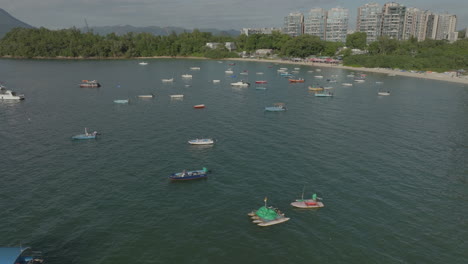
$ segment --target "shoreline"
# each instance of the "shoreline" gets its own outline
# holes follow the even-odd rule
[[[397,70],[381,68],[354,67],[341,65],[321,63],[305,62],[299,62],[279,60],[244,58],[234,58],[212,59],[204,57],[182,56],[164,56],[142,57],[122,58],[124,57],[109,57],[105,58],[95,57],[90,57],[86,58],[82,57],[41,57],[27,58],[8,56],[2,56],[1,59],[19,59],[42,60],[46,59],[55,60],[130,60],[153,59],[189,59],[204,60],[243,61],[284,64],[309,66],[334,68],[377,73],[389,74],[424,79],[443,81],[464,84],[468,84],[468,76],[458,77],[448,75],[443,73],[429,72],[420,73]]]
[[[392,74],[402,76],[424,79],[443,81],[458,83],[463,84],[468,84],[468,76],[460,77],[453,77],[449,75],[442,73],[438,73],[434,72],[430,73],[426,72],[422,73],[411,72],[381,68],[373,68],[357,67],[345,66],[340,64],[336,65],[323,63],[303,62],[298,62],[278,60],[261,59],[245,58],[232,58],[228,60],[243,61],[261,62],[270,63],[289,64],[294,65],[300,65],[318,67],[336,68],[341,69],[346,69],[356,71],[362,71],[375,73]]]

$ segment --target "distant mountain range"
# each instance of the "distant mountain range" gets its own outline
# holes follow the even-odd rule
[[[118,25],[114,26],[104,26],[90,27],[89,30],[95,33],[101,35],[106,35],[113,32],[118,35],[123,35],[130,32],[139,33],[150,33],[154,35],[160,35],[165,36],[170,34],[174,32],[178,34],[185,32],[192,32],[193,30],[177,27],[161,27],[155,26],[141,27],[137,27],[129,25]],[[241,34],[239,30],[224,30],[226,31],[215,29],[199,29],[199,31],[204,32],[209,32],[215,35],[237,36]],[[87,27],[79,29],[83,32],[87,32],[88,31]]]
[[[3,9],[0,8],[0,38],[1,38],[8,32],[12,29],[16,27],[32,28],[34,27],[21,21],[12,16],[7,12]]]
[[[139,33],[144,33],[142,32],[150,33],[156,35],[168,35],[174,32],[178,34],[185,32],[192,32],[192,30],[182,28],[178,27],[160,27],[156,26],[140,27],[136,27],[129,25],[118,25],[116,26],[106,26],[90,27],[89,30],[97,34],[102,35],[106,35],[113,32],[118,35],[123,35],[130,32]],[[8,32],[12,29],[16,27],[30,28],[34,28],[34,27],[17,19],[11,15],[5,10],[0,8],[0,39]],[[205,32],[210,32],[214,35],[239,36],[240,32],[236,30],[226,30],[226,31],[215,29],[199,29],[200,31]],[[83,32],[87,32],[89,28],[81,28],[80,30]]]

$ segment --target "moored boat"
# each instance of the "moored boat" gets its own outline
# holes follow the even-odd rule
[[[79,83],[79,87],[86,88],[97,88],[101,87],[100,83],[98,81],[94,80],[91,81],[87,80],[82,80],[80,84]]]
[[[353,84],[351,83],[342,83],[343,86],[353,86]]]
[[[151,94],[147,95],[138,95],[138,98],[153,98],[156,96],[154,94]]]
[[[314,87],[310,86],[307,88],[311,91],[323,91],[324,89],[324,87]]]
[[[190,70],[200,70],[200,67],[190,67]]]
[[[92,133],[88,133],[87,128],[85,128],[85,132],[84,134],[80,134],[73,136],[72,135],[72,139],[76,140],[91,139],[96,139],[97,135],[99,135],[100,134],[96,131],[95,131]]]
[[[306,81],[302,78],[297,78],[299,79],[288,79],[290,83],[303,83]]]
[[[252,222],[258,225],[263,227],[277,224],[285,222],[291,219],[285,216],[279,209],[272,207],[267,207],[266,200],[267,202],[267,198],[265,198],[265,205],[256,210],[251,211],[248,215],[251,218]]]
[[[144,65],[142,66],[147,65],[149,64],[146,62],[140,62],[139,65]]]
[[[192,75],[188,74],[185,74],[181,75],[182,78],[187,79],[191,79],[192,77]]]
[[[303,199],[303,197],[300,199],[296,199],[296,201],[291,203],[292,206],[299,208],[305,208],[309,209],[320,208],[324,207],[324,205],[321,201],[317,201],[322,198],[318,198],[316,194],[312,194],[312,199]]]
[[[171,79],[162,79],[162,82],[165,83],[173,82],[174,80],[174,78],[169,78]]]
[[[332,97],[335,95],[331,92],[323,92],[321,93],[315,93],[314,96],[319,97]]]
[[[33,251],[31,248],[22,246],[23,247],[0,247],[0,263],[5,264],[40,264],[45,263],[42,254],[42,252],[38,251]]]
[[[220,83],[220,80],[213,80],[213,83]]]
[[[380,91],[379,90],[378,95],[383,96],[389,96],[390,95],[390,91]]]
[[[242,80],[241,81],[233,83],[231,83],[231,86],[244,87],[249,87],[250,85],[251,84]]]
[[[265,111],[275,112],[282,111],[286,111],[286,107],[284,103],[275,103],[274,106],[269,107],[265,107]]]
[[[204,104],[200,104],[198,105],[194,105],[193,108],[198,109],[206,108],[205,107],[205,105]]]
[[[15,94],[17,93],[10,90],[8,90],[5,86],[1,85],[0,86],[0,99],[7,100],[24,100],[24,95],[22,94]]]
[[[209,138],[200,139],[196,138],[198,139],[189,140],[188,143],[192,145],[207,145],[214,144],[214,140]]]
[[[203,167],[203,169],[199,170],[188,171],[184,170],[183,171],[178,173],[174,173],[168,177],[172,180],[192,180],[196,179],[205,178],[208,176],[208,172],[207,168]]]
[[[254,82],[257,84],[265,84],[268,82],[265,80],[259,80]]]
[[[175,98],[182,98],[185,96],[182,94],[176,94],[174,95],[170,95],[170,97],[174,99]]]
[[[318,79],[322,79],[324,77],[320,75],[316,75],[318,76],[313,76]]]
[[[121,104],[128,104],[129,103],[129,99],[120,99],[118,100],[114,100],[114,103]]]

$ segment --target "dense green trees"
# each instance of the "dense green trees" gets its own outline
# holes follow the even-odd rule
[[[149,57],[156,56],[192,56],[216,58],[238,57],[236,53],[230,52],[223,46],[216,49],[210,49],[205,46],[207,42],[235,42],[239,51],[253,52],[258,49],[273,49],[274,53],[280,56],[304,58],[312,56],[335,56],[344,43],[324,41],[315,36],[305,35],[294,38],[279,32],[274,32],[268,35],[260,34],[247,36],[241,35],[235,38],[227,36],[217,36],[196,30],[179,34],[173,33],[167,36],[157,36],[147,33],[130,33],[120,36],[113,33],[105,36],[98,35],[91,32],[83,33],[75,28],[59,30],[15,28],[4,36],[0,41],[0,56],[31,57],[114,58]],[[399,41],[386,37],[382,37],[367,46],[365,42],[366,34],[358,32],[348,35],[346,42],[347,49],[340,51],[340,55],[344,56],[344,65],[372,67],[398,68],[410,70],[426,70],[441,71],[468,68],[468,39],[460,40],[454,43],[438,40],[426,40],[419,43],[415,38],[405,41]],[[358,48],[369,52],[363,55],[352,55],[350,48]]]
[[[396,68],[408,70],[427,70],[443,72],[449,70],[465,69],[468,68],[468,39],[459,40],[453,43],[449,43],[444,40],[427,40],[419,42],[414,38],[404,41],[399,41],[385,37],[380,37],[378,40],[370,44],[368,48],[368,54],[347,56],[344,59],[344,64],[348,65],[368,67]]]

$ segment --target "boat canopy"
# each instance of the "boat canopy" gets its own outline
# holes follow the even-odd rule
[[[8,264],[23,263],[24,259],[20,258],[21,254],[26,250],[30,248],[12,247],[0,247],[0,264]]]
[[[275,210],[268,208],[264,206],[262,206],[256,211],[256,215],[263,219],[268,220],[273,220],[277,218],[277,214]]]

